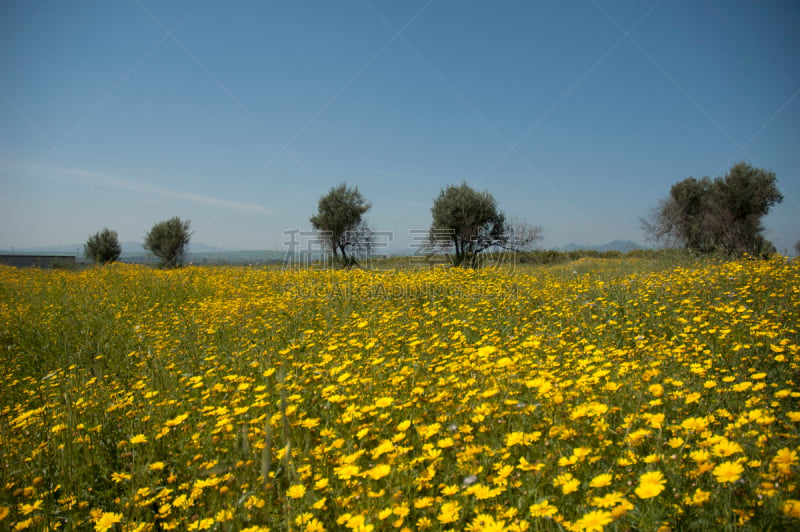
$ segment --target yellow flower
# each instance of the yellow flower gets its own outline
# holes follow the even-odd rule
[[[674,437],[667,441],[667,443],[671,448],[675,449],[681,447],[685,442],[686,441],[682,438],[678,437]]]
[[[577,479],[572,479],[567,481],[561,485],[562,491],[565,495],[573,492],[577,490],[580,485],[580,481]]]
[[[23,530],[28,528],[33,524],[33,520],[34,519],[31,518],[24,520],[16,523],[13,529],[15,531]]]
[[[705,418],[688,418],[682,422],[681,427],[686,430],[699,432],[705,429],[708,425],[708,420]]]
[[[181,424],[184,421],[188,418],[188,413],[184,413],[164,423],[168,427],[174,427]]]
[[[304,532],[325,532],[324,526],[318,519],[312,519],[306,523],[305,526]]]
[[[95,525],[95,532],[104,532],[110,529],[116,523],[121,522],[123,517],[121,513],[104,512],[96,522]]]
[[[380,464],[364,473],[369,477],[374,480],[378,480],[390,474],[391,470],[390,466],[386,464]]]
[[[160,462],[154,462],[152,463],[148,466],[149,470],[154,471],[160,471],[164,469],[165,468],[165,464],[166,463],[158,461]]]
[[[483,346],[478,349],[477,353],[478,357],[482,357],[480,358],[486,357],[491,354],[492,354],[498,350],[495,346]]]
[[[294,499],[299,499],[303,497],[306,492],[306,488],[301,484],[295,484],[288,489],[286,493],[287,497]]]
[[[215,522],[213,518],[207,518],[205,519],[199,520],[192,523],[186,528],[189,530],[208,530],[213,526]]]
[[[423,517],[419,519],[418,519],[416,523],[417,528],[420,530],[426,530],[432,528],[433,524],[431,520],[427,517]]]
[[[312,513],[306,512],[300,514],[296,516],[294,521],[296,525],[300,526],[305,524],[311,520],[314,517]]]
[[[410,508],[405,504],[401,504],[403,505],[396,506],[392,509],[392,513],[397,516],[402,518],[407,516],[410,512]]]
[[[148,441],[145,435],[143,434],[139,434],[135,436],[134,436],[130,439],[130,443],[135,445],[136,444],[142,444],[147,442]]]
[[[708,491],[704,491],[699,488],[697,488],[692,498],[692,504],[697,505],[695,506],[700,506],[709,500],[712,493]]]
[[[489,499],[494,497],[495,495],[493,491],[490,487],[479,483],[469,487],[465,492],[472,495],[479,500],[484,500]]]
[[[524,443],[524,432],[513,432],[506,434],[505,441],[505,447],[509,448],[515,445]]]
[[[635,490],[636,495],[641,499],[645,499],[654,497],[661,493],[664,489],[665,480],[662,473],[659,471],[655,471],[651,472],[647,472],[640,476],[639,484]]]
[[[536,517],[550,517],[554,516],[558,513],[558,509],[550,504],[548,500],[546,499],[539,503],[531,505],[529,509],[531,516]]]
[[[690,452],[690,456],[692,460],[699,464],[707,462],[710,458],[710,454],[707,450],[701,449],[694,451]]]
[[[611,508],[615,506],[621,502],[624,498],[623,494],[617,492],[613,492],[600,497],[592,497],[592,505],[596,506],[600,508]]]
[[[8,516],[10,512],[10,508],[5,506],[0,506],[0,522]]]
[[[453,501],[442,504],[437,519],[440,523],[444,524],[453,523],[458,521],[460,513],[460,506],[458,502]]]
[[[796,518],[800,518],[800,500],[788,499],[783,504],[781,507],[781,511],[786,515],[790,517]]]
[[[21,504],[19,508],[21,514],[26,515],[26,516],[35,511],[42,509],[43,504],[43,500],[38,500],[31,504]]]
[[[391,397],[382,397],[375,401],[375,406],[379,408],[384,408],[392,405],[394,401],[395,400]]]
[[[213,487],[219,484],[223,480],[219,477],[213,477],[206,479],[197,479],[193,484],[193,488],[201,490],[208,487]]]
[[[419,497],[421,498],[417,498],[414,502],[414,507],[417,509],[422,509],[431,506],[434,500],[430,497]]]
[[[437,446],[442,449],[447,448],[453,447],[454,443],[454,439],[450,437],[446,437],[441,439],[437,442]]]
[[[714,455],[720,457],[727,457],[737,453],[743,452],[742,447],[738,443],[732,442],[726,439],[722,440],[714,445],[712,450]]]
[[[658,429],[662,428],[665,419],[665,415],[663,413],[659,413],[654,415],[648,420],[648,424],[653,428]]]
[[[691,404],[699,401],[702,396],[701,393],[697,392],[693,392],[686,396],[685,401],[686,405]]]
[[[185,494],[181,494],[173,500],[173,504],[175,507],[184,508],[184,509],[189,507],[192,505],[192,501]]]
[[[124,473],[120,473],[114,472],[111,476],[112,481],[116,483],[119,483],[125,480],[129,480],[132,478],[130,474]]]
[[[774,460],[773,460],[776,464],[791,465],[797,464],[798,460],[798,455],[795,451],[788,448],[789,447],[784,447],[777,452]]]
[[[578,460],[578,456],[573,455],[569,457],[567,457],[563,456],[559,458],[558,463],[559,467],[567,467],[576,464]]]
[[[618,519],[624,515],[629,511],[634,509],[634,505],[625,499],[622,499],[619,504],[614,508],[613,508],[611,512],[614,519]]]
[[[735,482],[740,478],[744,468],[737,462],[726,461],[720,464],[713,469],[713,474],[719,483],[730,483]]]
[[[605,487],[611,484],[612,478],[612,474],[604,473],[594,477],[590,483],[590,487],[599,488]]]
[[[335,468],[336,473],[338,478],[344,480],[348,480],[355,476],[359,476],[360,469],[358,466],[351,464],[346,464],[346,465]]]
[[[444,487],[441,492],[443,496],[451,496],[456,494],[460,491],[460,487],[457,485],[450,485]]]
[[[504,521],[497,521],[491,516],[487,514],[478,514],[465,529],[469,532],[502,532],[506,530],[505,523]]]
[[[578,530],[588,532],[602,532],[605,526],[613,521],[611,512],[600,510],[596,510],[586,514],[577,521],[574,526]]]
[[[326,507],[327,497],[322,497],[314,503],[311,507],[314,509],[319,510],[326,509]]]

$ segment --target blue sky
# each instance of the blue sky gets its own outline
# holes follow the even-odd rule
[[[0,248],[79,243],[104,226],[117,230],[122,241],[140,240],[155,222],[175,216],[191,220],[196,242],[233,249],[282,249],[287,229],[308,230],[319,196],[343,181],[357,186],[374,206],[367,216],[374,229],[394,232],[394,246],[408,246],[410,230],[429,227],[431,202],[443,187],[463,181],[493,194],[506,215],[544,226],[544,248],[570,243],[601,244],[617,238],[643,241],[638,221],[675,182],[690,176],[721,176],[738,160],[775,171],[785,199],[765,220],[766,234],[780,249],[791,248],[800,235],[800,6],[797,2],[551,1],[519,2],[408,1],[279,2],[163,1],[78,2],[25,0],[0,2]]]

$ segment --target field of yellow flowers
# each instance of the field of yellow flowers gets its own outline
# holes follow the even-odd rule
[[[74,272],[0,268],[0,529],[287,531],[453,530],[484,531],[565,530],[797,530],[800,526],[800,261],[709,261],[657,267],[642,259],[582,261],[564,266],[518,270],[333,271],[190,267],[170,272],[120,264]]]

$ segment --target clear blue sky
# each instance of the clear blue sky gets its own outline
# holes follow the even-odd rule
[[[21,0],[0,2],[0,248],[79,243],[104,226],[117,230],[122,241],[139,240],[155,222],[174,216],[192,220],[195,242],[234,249],[282,249],[286,229],[308,230],[319,196],[343,181],[357,186],[374,205],[367,218],[375,229],[395,232],[395,246],[407,246],[410,230],[429,227],[431,202],[443,187],[463,181],[494,194],[505,213],[544,226],[544,247],[604,243],[614,239],[643,241],[638,220],[683,177],[722,176],[735,162],[744,161],[776,172],[785,200],[766,218],[767,235],[780,249],[791,248],[800,235],[800,6],[796,1],[567,1],[496,2],[363,0],[335,2],[242,1],[136,1],[90,2]]]

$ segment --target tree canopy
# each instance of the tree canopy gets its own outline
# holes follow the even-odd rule
[[[333,188],[325,195],[319,199],[318,212],[309,219],[315,229],[323,232],[323,237],[332,251],[336,259],[341,252],[341,258],[345,263],[350,260],[347,254],[348,250],[355,250],[368,243],[370,231],[362,217],[371,207],[357,187],[348,187],[345,182]],[[368,241],[362,242],[361,235]]]
[[[191,236],[189,220],[183,221],[178,216],[155,224],[145,236],[144,247],[160,259],[161,267],[176,267],[183,264],[185,256],[185,249],[189,242]]]
[[[452,261],[453,265],[476,266],[479,253],[492,248],[501,248],[505,249],[523,247],[541,238],[541,227],[537,226],[532,227],[520,222],[510,223],[506,220],[505,214],[498,208],[496,200],[488,191],[478,192],[464,182],[460,186],[451,185],[441,190],[431,209],[433,221],[430,230],[431,241],[442,247],[449,247],[453,248]]]
[[[121,247],[118,241],[118,233],[105,227],[104,229],[89,237],[84,246],[84,256],[99,264],[104,264],[118,260],[121,253]]]
[[[760,254],[768,252],[773,246],[762,235],[763,227],[761,220],[769,211],[771,207],[781,202],[783,198],[777,187],[777,179],[774,173],[745,163],[738,163],[723,177],[698,179],[690,177],[672,185],[668,198],[660,201],[647,218],[642,219],[642,228],[648,240],[687,248],[706,253],[719,252],[731,255],[743,253]]]

